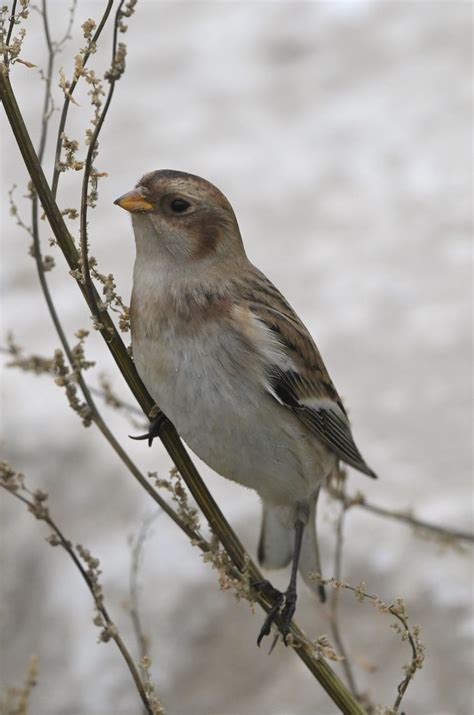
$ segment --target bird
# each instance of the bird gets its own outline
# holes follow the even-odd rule
[[[237,219],[229,201],[215,185],[197,175],[163,168],[143,175],[134,188],[113,202],[130,213],[136,246],[130,313],[132,351],[136,369],[153,400],[194,453],[217,473],[257,492],[262,502],[262,519],[257,556],[263,567],[280,569],[292,564],[287,590],[281,593],[266,580],[253,584],[255,589],[269,592],[276,599],[258,635],[258,646],[275,623],[286,642],[296,605],[298,570],[308,586],[324,600],[324,590],[313,578],[321,569],[316,532],[316,506],[320,490],[340,461],[373,478],[377,476],[365,462],[354,441],[348,416],[312,337],[284,296],[246,255]],[[159,433],[160,423],[152,420],[146,437],[150,443]]]

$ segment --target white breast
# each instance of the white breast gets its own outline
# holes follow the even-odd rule
[[[246,345],[217,321],[212,321],[200,329],[198,335],[189,331],[180,331],[160,311],[164,285],[157,286],[155,275],[147,282],[134,283],[133,308],[134,322],[140,321],[140,329],[132,324],[133,353],[138,372],[154,400],[175,425],[179,433],[194,452],[215,471],[224,476],[256,490],[267,502],[281,505],[292,504],[312,493],[328,474],[335,460],[317,441],[287,408],[280,405],[263,389],[262,369]]]

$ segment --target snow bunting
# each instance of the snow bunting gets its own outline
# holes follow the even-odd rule
[[[280,292],[247,258],[235,214],[228,200],[215,186],[198,176],[171,170],[160,170],[146,174],[132,190],[114,202],[131,213],[136,246],[131,307],[132,350],[136,367],[152,398],[174,425],[189,447],[217,473],[257,491],[263,503],[263,517],[258,556],[264,567],[282,568],[293,561],[289,587],[282,595],[265,582],[255,587],[271,589],[278,601],[262,627],[258,642],[269,633],[273,620],[278,623],[285,639],[296,604],[296,581],[298,568],[312,590],[319,588],[308,574],[321,571],[316,538],[315,517],[317,494],[339,460],[374,478],[354,442],[347,414],[311,336]],[[150,439],[157,433],[150,428]]]

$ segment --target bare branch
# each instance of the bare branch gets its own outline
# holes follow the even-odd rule
[[[15,191],[18,187],[14,184],[8,191],[8,196],[10,208],[10,215],[14,217],[16,224],[25,231],[33,238],[33,233],[32,228],[25,223],[21,216],[17,205],[14,198]]]
[[[94,601],[98,616],[93,622],[101,628],[100,640],[106,642],[111,639],[115,642],[123,657],[131,674],[146,711],[150,715],[156,715],[159,711],[153,708],[149,700],[138,671],[126,646],[109,614],[104,602],[104,598],[101,586],[98,579],[100,572],[99,561],[91,556],[90,552],[80,545],[73,547],[51,516],[47,505],[47,494],[39,490],[32,492],[26,487],[23,475],[16,473],[6,462],[0,462],[0,486],[27,506],[29,511],[38,519],[44,521],[53,532],[47,540],[53,546],[61,546],[67,553],[80,573],[88,588]],[[85,562],[87,569],[81,564],[81,559]]]
[[[367,501],[364,495],[359,492],[354,496],[343,495],[329,483],[327,486],[327,492],[334,498],[345,503],[346,510],[353,507],[360,507],[380,516],[397,520],[411,526],[419,532],[433,535],[439,537],[443,544],[454,545],[456,540],[474,543],[474,535],[473,533],[451,527],[446,527],[440,526],[414,516],[410,510],[392,510],[375,505]]]
[[[6,367],[15,367],[26,372],[32,372],[38,375],[51,374],[52,370],[52,359],[47,357],[36,354],[29,354],[25,355],[23,349],[15,343],[12,334],[7,334],[7,347],[0,345],[0,353],[11,356],[11,360],[6,363]],[[134,426],[140,424],[142,427],[145,423],[145,418],[142,410],[117,396],[113,390],[111,384],[106,376],[102,374],[99,378],[100,387],[88,386],[90,393],[104,400],[105,404],[110,406],[118,410],[122,410],[128,415]],[[135,421],[133,415],[141,419]]]
[[[19,62],[30,68],[36,66],[31,63],[19,58],[22,45],[26,32],[24,28],[20,29],[18,34],[14,39],[12,36],[15,25],[19,25],[22,19],[27,19],[29,12],[29,0],[19,0],[20,8],[17,13],[17,0],[13,0],[11,12],[9,18],[8,31],[5,33],[6,15],[8,12],[8,6],[4,5],[0,6],[0,41],[3,53],[3,59],[5,70],[8,70],[9,65],[15,62]]]
[[[7,47],[10,43],[13,30],[16,19],[16,12],[17,0],[13,0],[11,13],[9,27],[6,38],[5,44]],[[7,60],[5,60],[5,63],[7,63]]]
[[[339,596],[339,590],[335,589],[331,592],[330,603],[330,619],[332,635],[336,646],[339,652],[343,658],[342,665],[350,690],[357,699],[359,696],[358,691],[350,663],[339,626],[338,616]],[[342,560],[344,537],[344,524],[347,507],[343,500],[336,526],[336,540],[333,571],[334,577],[337,581],[341,581],[342,571]],[[345,492],[345,488],[346,474],[344,470],[338,469],[339,483],[339,490],[343,495]]]
[[[321,585],[332,585],[334,589],[345,589],[354,592],[357,599],[361,603],[367,600],[382,614],[392,614],[399,623],[391,625],[401,637],[402,641],[408,641],[412,652],[411,662],[403,668],[405,676],[397,688],[397,697],[390,713],[397,713],[401,704],[402,699],[410,683],[417,671],[422,668],[424,661],[424,655],[425,647],[420,638],[421,631],[420,627],[416,625],[410,628],[409,621],[404,602],[401,598],[397,598],[391,605],[385,604],[376,594],[370,594],[365,591],[363,583],[356,587],[335,578],[323,579],[320,574],[313,574],[314,579]]]
[[[92,164],[98,150],[98,138],[109,109],[112,100],[116,82],[120,77],[122,73],[117,66],[117,47],[118,25],[122,16],[122,8],[125,0],[120,0],[115,17],[112,50],[112,62],[109,77],[110,83],[104,107],[95,120],[95,128],[91,137],[85,163],[81,194],[80,219],[80,238],[82,273],[86,291],[88,295],[90,303],[93,307],[93,314],[100,322],[100,316],[104,308],[96,302],[90,271],[88,248],[87,222],[88,198],[89,185],[92,169]]]
[[[0,699],[0,713],[7,715],[27,715],[29,707],[31,694],[33,689],[37,684],[38,680],[38,658],[33,654],[29,659],[26,676],[23,687],[9,687],[5,688],[5,694]]]
[[[129,611],[139,651],[140,660],[149,656],[149,640],[145,635],[141,621],[139,601],[139,586],[138,581],[143,549],[152,526],[160,514],[160,511],[154,511],[144,520],[136,537],[132,543],[131,560],[129,579]]]
[[[56,50],[51,40],[49,28],[47,9],[47,0],[42,0],[42,9],[43,27],[48,49],[48,55],[47,68],[45,78],[46,86],[44,96],[42,117],[40,138],[38,150],[38,159],[41,165],[43,160],[47,137],[49,110],[52,101],[51,92],[51,85],[54,62]],[[36,196],[33,200],[37,202]]]
[[[70,15],[67,28],[63,36],[60,40],[55,43],[55,48],[57,51],[61,50],[63,46],[71,37],[71,33],[74,22],[76,8],[77,6],[77,0],[72,0],[71,6],[69,11]]]
[[[51,187],[52,196],[55,200],[57,192],[60,175],[60,161],[64,132],[69,108],[73,94],[80,76],[73,78],[67,89],[67,93],[65,97],[58,128],[55,155],[53,175]],[[90,41],[88,49],[86,50],[82,59],[82,67],[85,68],[89,58],[93,51],[105,25],[112,9],[114,0],[108,0],[107,4],[96,31]]]

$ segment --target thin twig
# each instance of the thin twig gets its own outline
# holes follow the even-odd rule
[[[71,99],[78,81],[80,77],[72,78],[72,80],[65,97],[58,127],[53,174],[51,188],[52,198],[56,198],[60,174],[60,160],[63,141],[63,136]],[[89,49],[85,52],[82,62],[82,67],[84,68],[100,36],[112,9],[114,0],[108,0],[107,5],[105,9],[96,31],[89,44]]]
[[[116,82],[118,77],[112,76],[110,80],[109,88],[104,106],[96,124],[90,142],[85,162],[81,193],[80,218],[80,239],[82,266],[82,273],[85,285],[89,297],[89,301],[93,306],[93,314],[100,322],[100,315],[104,307],[95,300],[95,293],[90,273],[88,246],[87,221],[88,199],[89,184],[92,168],[92,163],[97,150],[98,138],[109,109],[113,96]],[[118,23],[121,17],[122,6],[125,0],[120,0],[115,16],[112,46],[112,57],[111,66],[114,65],[117,49]]]
[[[7,33],[5,44],[7,47],[9,46],[13,30],[15,23],[17,0],[13,0],[8,32]],[[8,51],[7,49],[5,59],[5,64],[8,64]]]
[[[336,590],[345,589],[354,592],[358,601],[362,602],[367,599],[380,613],[393,615],[400,623],[401,627],[396,624],[392,626],[401,636],[403,642],[408,641],[412,652],[412,656],[410,664],[404,667],[405,676],[397,688],[397,696],[391,711],[397,713],[409,684],[418,670],[422,668],[424,661],[424,646],[420,639],[420,630],[418,626],[409,627],[408,618],[403,600],[399,597],[390,605],[383,602],[377,595],[368,593],[364,589],[363,583],[356,587],[335,578],[323,579],[320,575],[314,574],[315,578],[320,585],[332,585]]]
[[[398,712],[404,696],[410,683],[418,669],[421,668],[424,658],[424,650],[420,643],[416,641],[414,636],[409,627],[406,619],[396,612],[395,608],[392,605],[389,609],[390,613],[398,619],[402,625],[403,629],[403,633],[402,638],[408,639],[412,652],[412,659],[410,665],[406,667],[406,675],[397,688],[397,695],[393,707],[394,714]]]
[[[74,22],[76,8],[77,6],[77,0],[72,0],[72,2],[69,11],[70,15],[67,27],[65,32],[62,38],[55,43],[56,52],[60,50],[67,40],[71,38],[71,33]]]
[[[14,488],[0,478],[0,486],[13,496],[28,506],[28,510],[37,518],[45,522],[52,530],[59,541],[51,543],[62,546],[74,563],[86,584],[93,598],[96,608],[100,613],[105,623],[107,636],[113,639],[121,653],[133,678],[136,687],[147,713],[153,715],[153,711],[151,707],[138,671],[129,652],[116,627],[111,619],[102,599],[98,597],[97,587],[82,564],[71,543],[66,537],[49,514],[49,510],[44,505],[44,494],[40,500],[23,485],[21,488],[34,498],[25,497],[17,491],[18,487]]]
[[[452,527],[445,527],[427,521],[414,516],[407,511],[386,509],[388,508],[378,506],[366,500],[364,494],[358,493],[354,496],[341,495],[338,490],[328,484],[327,491],[331,496],[340,501],[344,501],[346,508],[360,507],[375,514],[402,522],[415,528],[430,532],[443,538],[447,541],[454,540],[466,541],[474,544],[474,534],[470,532]]]
[[[339,626],[338,616],[339,594],[339,589],[334,589],[331,594],[330,601],[330,620],[331,630],[334,642],[340,654],[343,658],[341,664],[345,674],[348,685],[354,697],[359,698],[358,690]],[[342,567],[342,560],[344,537],[344,526],[346,510],[346,506],[343,500],[336,526],[336,541],[334,559],[334,577],[337,581],[341,581]],[[346,475],[340,471],[340,489],[344,494]]]
[[[474,534],[466,531],[450,527],[443,527],[412,516],[408,513],[403,511],[391,510],[378,506],[366,501],[364,501],[360,506],[373,513],[381,516],[398,520],[416,528],[425,530],[428,532],[432,532],[448,539],[455,539],[474,543]]]
[[[157,510],[148,516],[143,522],[137,536],[132,544],[131,561],[129,579],[129,611],[138,647],[139,654],[141,659],[149,655],[149,642],[144,632],[141,621],[139,602],[139,588],[138,579],[143,549],[146,540],[153,524],[161,512]]]
[[[7,364],[7,367],[17,367],[25,371],[33,371],[36,375],[45,374],[50,374],[51,370],[51,359],[34,354],[23,357],[20,352],[12,352],[12,347],[7,347],[0,345],[0,353],[11,356],[13,360]],[[106,404],[114,408],[123,410],[127,413],[141,418],[144,425],[146,421],[142,409],[122,399],[110,391],[110,387],[102,388],[87,385],[91,394],[104,400]],[[31,229],[23,224],[22,228],[32,235]],[[105,377],[101,376],[99,381],[102,385]],[[17,345],[14,349],[20,351]]]

